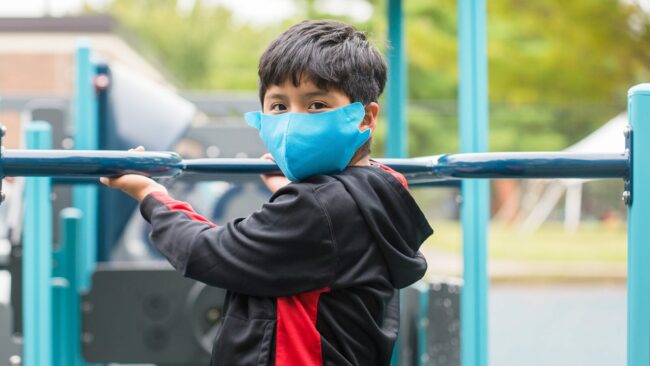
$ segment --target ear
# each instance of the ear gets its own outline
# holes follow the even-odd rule
[[[379,107],[378,103],[374,102],[370,102],[365,108],[365,115],[359,126],[359,130],[363,132],[365,130],[369,128],[371,130],[371,134],[375,130],[376,124],[379,111]]]

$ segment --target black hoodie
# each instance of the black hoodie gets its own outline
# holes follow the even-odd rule
[[[404,178],[388,168],[376,165],[367,167],[349,167],[340,174],[316,176],[286,186],[277,191],[263,207],[246,218],[237,219],[221,227],[213,224],[193,211],[189,205],[160,193],[153,193],[144,199],[140,207],[142,215],[152,224],[151,239],[158,249],[178,271],[193,279],[228,290],[224,321],[213,346],[212,365],[389,365],[399,326],[399,298],[397,289],[407,286],[421,278],[426,270],[426,261],[418,249],[433,230],[407,190]]]

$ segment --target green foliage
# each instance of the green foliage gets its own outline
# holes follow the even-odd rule
[[[488,41],[491,150],[558,150],[577,141],[625,108],[625,93],[630,86],[649,79],[650,45],[649,16],[632,3],[615,0],[530,0],[489,0],[488,5]],[[299,19],[291,19],[265,26],[235,23],[227,9],[206,5],[200,0],[189,14],[178,13],[174,0],[114,0],[108,10],[120,20],[128,38],[133,39],[142,50],[166,69],[181,87],[189,89],[255,90],[257,86],[257,60],[270,40]],[[457,150],[457,116],[456,103],[458,74],[457,59],[457,17],[456,0],[404,0],[408,62],[409,118],[409,153],[416,156]],[[378,47],[384,51],[386,28],[385,0],[371,0],[375,10],[368,22],[355,25],[367,31]],[[294,0],[306,18],[338,18],[322,12],[315,0]],[[385,131],[381,129],[375,139],[374,150],[380,153]]]
[[[206,6],[202,1],[198,1],[192,11],[187,14],[179,13],[175,0],[114,0],[109,8],[110,12],[119,19],[127,39],[131,39],[141,50],[171,73],[171,78],[185,88],[192,89],[252,90],[256,87],[257,77],[257,59],[276,32],[233,23],[231,14],[226,8]]]

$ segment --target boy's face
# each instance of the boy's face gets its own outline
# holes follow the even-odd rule
[[[268,87],[264,96],[263,109],[263,113],[270,114],[278,114],[290,112],[299,113],[320,113],[343,107],[351,103],[350,98],[344,93],[335,89],[321,89],[308,78],[301,78],[297,87],[288,79],[279,85],[272,85]],[[379,109],[379,105],[375,102],[371,102],[365,107],[366,115],[359,125],[360,132],[368,129],[374,132]]]
[[[302,78],[297,88],[289,79],[279,85],[271,85],[266,91],[264,98],[263,112],[267,114],[279,114],[288,112],[301,113],[319,113],[328,111],[342,107],[351,103],[350,98],[342,92],[332,89],[328,90],[320,88],[310,80],[306,78]]]

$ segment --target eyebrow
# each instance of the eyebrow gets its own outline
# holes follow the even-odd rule
[[[310,99],[316,97],[320,97],[325,96],[327,95],[327,91],[317,90],[319,91],[315,91],[307,93],[301,96],[301,99]],[[285,101],[289,99],[286,95],[279,93],[274,93],[269,95],[265,98],[278,100]]]
[[[274,99],[285,100],[289,99],[285,95],[277,93],[274,93],[267,96],[268,99]]]

